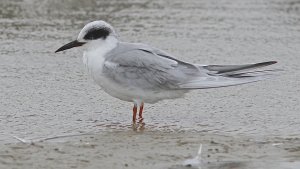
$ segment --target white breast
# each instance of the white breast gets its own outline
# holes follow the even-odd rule
[[[92,76],[95,81],[98,77],[99,76],[101,77],[102,72],[104,63],[105,61],[105,55],[110,51],[117,46],[118,41],[115,37],[111,36],[110,36],[103,40],[95,40],[91,42],[88,42],[87,47],[83,54],[83,62],[88,71]]]

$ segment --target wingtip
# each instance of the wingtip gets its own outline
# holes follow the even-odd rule
[[[266,61],[268,62],[263,62],[255,64],[257,66],[262,66],[262,67],[270,65],[275,64],[278,62],[276,61]]]
[[[57,53],[61,51],[61,48],[57,49],[54,53]]]
[[[275,64],[279,62],[276,61],[269,61],[270,64]]]

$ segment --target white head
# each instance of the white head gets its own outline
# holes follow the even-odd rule
[[[105,41],[108,37],[112,36],[116,38],[117,38],[117,35],[115,31],[112,26],[104,21],[100,20],[98,21],[94,21],[87,24],[86,24],[80,32],[76,40],[73,41],[63,46],[54,52],[59,52],[65,50],[75,47],[78,47],[86,44],[90,44],[96,42]]]

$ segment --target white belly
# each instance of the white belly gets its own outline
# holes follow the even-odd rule
[[[133,102],[138,101],[148,103],[155,103],[161,100],[166,99],[172,99],[180,97],[181,97],[188,91],[174,90],[165,90],[155,91],[147,90],[143,90],[136,88],[124,87],[124,85],[116,83],[116,82],[104,76],[105,75],[99,76],[95,76],[94,74],[94,79],[97,84],[100,85],[103,90],[110,95],[119,99],[126,101]]]

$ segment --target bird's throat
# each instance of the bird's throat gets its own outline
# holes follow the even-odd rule
[[[118,41],[114,36],[110,36],[103,40],[96,40],[87,44],[87,47],[83,55],[83,62],[88,71],[93,77],[94,79],[95,74],[100,74],[102,71],[103,65],[105,61],[107,53],[114,49],[117,45]]]

